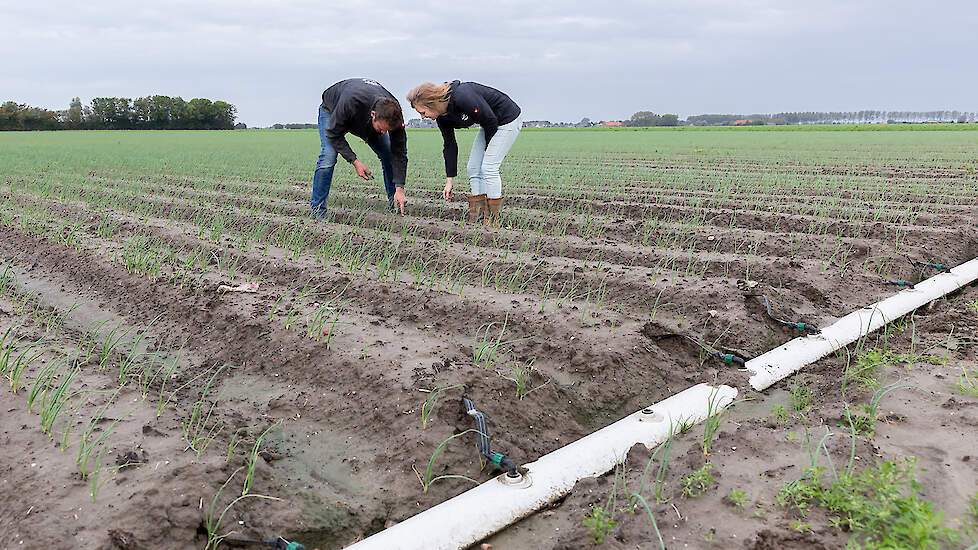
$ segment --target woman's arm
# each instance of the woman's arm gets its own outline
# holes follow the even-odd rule
[[[457,176],[457,164],[458,148],[455,136],[455,129],[448,121],[438,118],[437,123],[443,138],[443,153],[446,177],[453,178]]]

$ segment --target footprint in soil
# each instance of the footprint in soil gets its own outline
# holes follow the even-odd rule
[[[118,471],[121,472],[131,468],[134,468],[141,464],[145,464],[148,459],[148,453],[143,449],[133,449],[121,454],[117,459],[115,464],[119,467]]]

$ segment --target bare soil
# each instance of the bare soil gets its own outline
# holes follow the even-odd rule
[[[425,428],[420,409],[432,390],[459,385],[489,416],[494,448],[525,463],[695,383],[716,381],[738,387],[741,401],[726,416],[709,458],[700,450],[701,427],[677,437],[666,483],[667,502],[652,505],[668,548],[845,548],[848,538],[817,511],[804,518],[774,504],[778,489],[802,473],[804,430],[833,432],[830,449],[844,462],[851,444],[841,424],[843,359],[828,357],[762,394],[750,390],[745,373],[708,357],[687,340],[655,336],[678,332],[749,359],[798,335],[766,317],[762,300],[746,294],[767,294],[780,317],[822,325],[898,291],[865,267],[884,257],[895,265],[891,278],[918,280],[933,273],[906,262],[904,255],[955,265],[978,255],[978,205],[964,205],[941,216],[922,215],[911,227],[878,222],[856,237],[800,235],[791,228],[812,221],[803,216],[736,212],[736,205],[715,208],[693,238],[702,248],[691,263],[669,248],[634,244],[647,211],[593,201],[605,232],[592,238],[577,218],[562,239],[545,239],[533,254],[539,270],[511,292],[472,282],[456,289],[435,288],[406,274],[398,281],[380,280],[372,268],[352,274],[341,263],[320,263],[311,249],[297,255],[274,246],[245,249],[230,235],[214,243],[187,219],[195,205],[174,204],[174,221],[113,212],[120,226],[111,238],[96,235],[101,214],[85,206],[11,194],[6,198],[53,212],[60,218],[86,220],[86,238],[75,249],[26,231],[16,222],[0,230],[0,261],[16,275],[15,291],[0,298],[0,333],[10,328],[24,342],[44,341],[48,350],[17,387],[1,390],[0,457],[0,548],[204,548],[213,500],[219,513],[241,489],[248,454],[265,428],[251,492],[279,499],[247,498],[230,507],[219,532],[258,539],[281,535],[312,548],[341,548],[468,489],[467,481],[440,481],[423,493],[417,476],[442,440],[473,426],[460,408],[461,389],[446,389]],[[859,464],[916,456],[924,493],[956,528],[968,522],[967,499],[978,490],[978,399],[953,389],[962,370],[977,366],[978,288],[969,287],[916,313],[913,322],[865,345],[931,358],[895,361],[881,368],[879,379],[908,385],[884,397],[876,435],[856,441]],[[102,340],[116,325],[130,329],[122,350],[140,333],[142,350],[176,358],[175,376],[166,388],[152,382],[145,398],[133,381],[122,385],[93,433],[106,433],[97,479],[79,474],[77,437],[119,382],[120,352],[101,367],[96,355],[79,362],[74,418],[62,417],[51,436],[40,429],[37,408],[28,411],[27,394],[42,365],[56,364],[59,353],[84,357],[86,332],[100,322]],[[461,261],[515,270],[524,233],[505,227],[493,235],[458,223],[461,205],[419,195],[419,204],[402,224],[423,225],[425,238],[402,246],[442,263]],[[483,542],[497,550],[587,548],[591,543],[582,519],[611,493],[614,475],[581,481],[566,499]],[[129,271],[107,254],[138,233],[178,246],[202,244],[215,255],[238,262],[235,280],[213,270],[187,286]],[[603,548],[657,548],[647,513],[620,512]],[[213,372],[216,404],[207,424],[220,431],[200,454],[191,449],[185,426]],[[483,469],[471,441],[448,445],[437,461],[436,474],[461,474],[483,482],[499,472]],[[480,329],[505,326],[503,349],[489,369],[472,361]],[[343,305],[329,339],[308,333],[308,319],[328,298],[338,296]],[[718,483],[698,498],[682,497],[679,479],[710,460]],[[524,193],[506,204],[515,216],[545,216],[560,204],[544,194]],[[791,411],[790,384],[804,384],[814,396],[812,407],[779,424],[772,415],[775,405]],[[603,288],[601,307],[588,295],[542,301],[548,282]],[[31,296],[67,314],[59,331],[45,325],[21,305]],[[533,359],[530,395],[517,400],[512,365]],[[315,227],[321,237],[343,231],[359,214],[338,207],[332,220]],[[627,487],[636,487],[650,451],[635,447],[626,462]],[[298,214],[305,188],[295,185],[296,204],[268,217],[284,228]],[[682,218],[689,206],[665,203],[650,214],[666,223]],[[256,294],[217,292],[218,285],[259,281]],[[723,502],[730,489],[745,490],[750,500],[743,508]],[[367,213],[364,227],[381,226],[387,218],[378,209]],[[478,244],[440,246],[444,235],[459,235]],[[866,403],[871,391],[848,393],[853,403]],[[302,286],[316,287],[319,296],[299,297]],[[665,284],[659,268],[671,259],[669,282]],[[159,396],[179,389],[158,413]],[[832,229],[845,233],[847,221],[835,218]],[[212,201],[235,202],[217,192]],[[899,228],[900,250],[890,241]],[[735,246],[754,239],[753,250]]]

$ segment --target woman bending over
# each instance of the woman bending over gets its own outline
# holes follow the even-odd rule
[[[443,137],[443,151],[446,174],[446,183],[443,193],[445,200],[451,199],[457,168],[458,148],[454,133],[455,128],[466,128],[479,123],[480,128],[474,140],[467,167],[471,188],[469,199],[469,211],[466,221],[473,224],[482,221],[488,226],[499,227],[502,192],[500,166],[523,126],[521,109],[512,99],[499,90],[474,82],[455,81],[443,84],[423,83],[412,90],[407,97],[413,108],[424,118],[436,120]]]

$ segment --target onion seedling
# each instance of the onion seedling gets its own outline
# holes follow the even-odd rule
[[[475,480],[464,475],[448,474],[433,477],[433,469],[435,460],[449,442],[472,432],[477,433],[482,433],[473,428],[464,431],[446,438],[436,449],[433,453],[429,461],[426,469],[423,475],[413,466],[412,466],[422,486],[423,492],[426,493],[432,484],[438,481],[448,479],[462,479],[477,484],[479,483]]]

